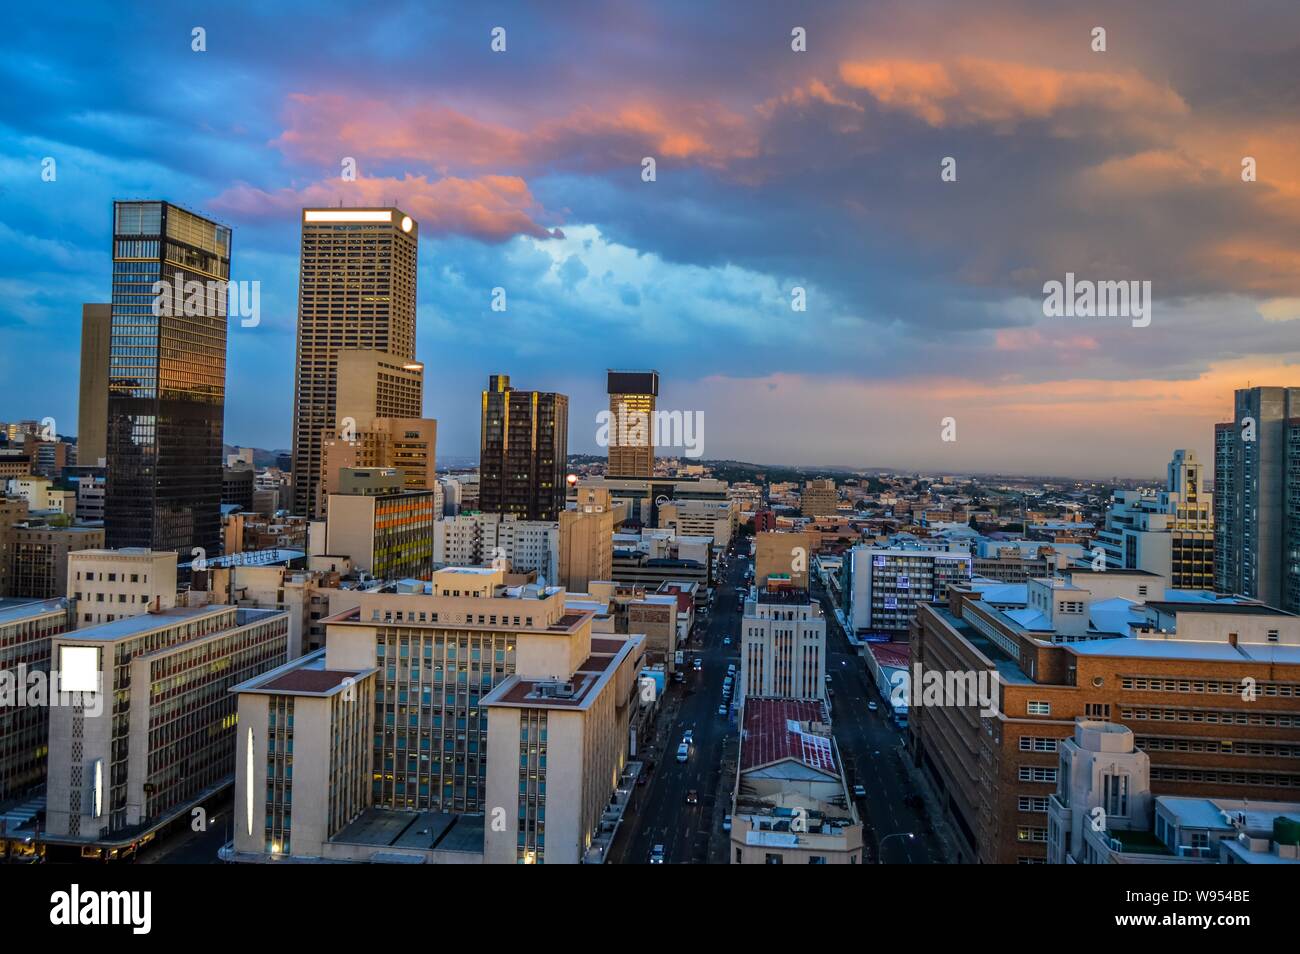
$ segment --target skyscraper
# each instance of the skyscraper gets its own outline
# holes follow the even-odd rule
[[[566,484],[568,397],[552,392],[524,391],[511,388],[509,375],[491,375],[488,390],[482,391],[480,462],[480,509],[489,513],[514,513],[521,519],[554,521],[565,508]]]
[[[1215,589],[1221,592],[1242,594],[1291,612],[1300,611],[1300,387],[1255,387],[1235,391],[1234,422],[1215,425]]]
[[[305,515],[314,514],[321,467],[321,433],[338,425],[337,412],[339,353],[345,349],[387,353],[400,368],[409,363],[414,371],[418,227],[411,217],[395,208],[340,209],[303,209],[293,435],[294,513]],[[387,416],[420,417],[420,406],[394,411]]]
[[[78,453],[77,464],[87,467],[101,466],[100,461],[107,458],[106,441],[108,379],[112,308],[110,304],[87,304],[82,307],[81,365],[79,388]]]
[[[611,422],[606,475],[612,477],[652,477],[654,473],[655,448],[653,428],[659,384],[658,371],[622,371],[608,370],[607,385]]]
[[[220,553],[220,510],[227,322],[225,289],[230,275],[231,229],[163,201],[121,201],[114,204],[111,346],[108,376],[106,454],[109,474],[105,504],[107,546],[176,550],[188,558],[195,546],[211,554]]]

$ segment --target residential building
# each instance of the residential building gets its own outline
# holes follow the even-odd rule
[[[492,513],[510,513],[526,520],[557,521],[565,508],[568,411],[568,397],[559,393],[517,390],[511,386],[509,375],[490,375],[488,389],[482,392],[479,485],[479,509]]]
[[[434,526],[433,563],[438,566],[497,566],[511,573],[537,573],[539,582],[553,582],[558,578],[561,541],[561,531],[559,522],[521,520],[510,514],[473,512],[439,519]]]

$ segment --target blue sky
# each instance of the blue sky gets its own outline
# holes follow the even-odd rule
[[[299,209],[303,204],[397,201],[421,222],[417,355],[427,363],[426,413],[438,419],[443,456],[477,452],[477,393],[491,372],[508,372],[517,384],[571,395],[571,451],[593,451],[606,367],[655,367],[662,373],[661,407],[704,412],[706,456],[767,461],[1093,474],[1157,474],[1175,445],[1208,450],[1214,421],[1229,417],[1234,386],[1295,383],[1300,290],[1300,7],[1286,2],[1055,5],[1036,3],[632,3],[543,4],[318,3],[16,4],[0,46],[0,341],[0,419],[55,417],[64,432],[76,431],[80,303],[108,298],[111,200],[160,197],[209,214],[234,228],[233,278],[261,281],[262,324],[230,328],[226,441],[286,448],[290,432]],[[1117,320],[1044,318],[1041,285],[1070,271],[1100,280],[1151,280],[1156,301],[1151,328]],[[358,160],[358,182],[338,178],[344,156]],[[956,418],[958,441],[941,442],[941,418]],[[940,161],[957,158],[957,182],[940,181]],[[506,313],[488,307],[495,286],[507,289]],[[1257,159],[1258,179],[1241,181],[1241,159]],[[643,157],[656,157],[656,182],[641,181]],[[506,29],[506,52],[489,48],[495,26]],[[1106,28],[1106,52],[1090,49],[1095,26]],[[790,309],[794,287],[806,289],[807,311]],[[43,158],[56,159],[57,180],[41,181]],[[206,52],[191,50],[194,27],[206,30]],[[806,31],[806,52],[791,50],[793,28]]]

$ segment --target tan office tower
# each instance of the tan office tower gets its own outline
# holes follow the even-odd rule
[[[314,513],[320,470],[320,434],[337,423],[337,394],[340,351],[355,349],[386,353],[395,367],[414,362],[415,342],[418,224],[397,208],[303,209],[300,263],[299,315],[295,378],[293,469],[295,514]],[[420,417],[419,405],[383,415],[401,417]]]
[[[654,439],[654,421],[659,384],[658,371],[623,371],[609,370],[606,375],[611,420],[606,477],[652,477],[654,473],[655,448]]]
[[[80,466],[100,466],[102,461],[106,466],[106,442],[109,356],[111,329],[111,304],[87,304],[82,305],[82,328],[77,461]]]

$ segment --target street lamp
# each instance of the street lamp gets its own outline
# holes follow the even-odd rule
[[[888,835],[878,841],[877,846],[877,864],[883,864],[883,846],[889,839],[899,837],[904,837],[909,840],[914,840],[916,836],[911,832],[897,832]]]

